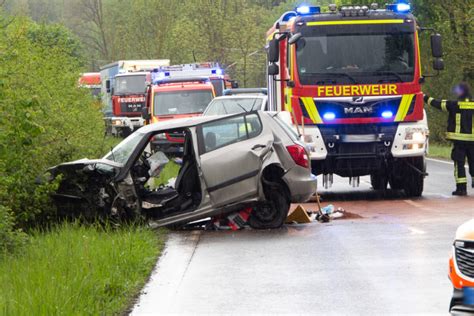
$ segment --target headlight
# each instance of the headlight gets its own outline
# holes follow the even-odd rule
[[[112,120],[112,125],[117,126],[121,126],[123,124],[121,120]]]
[[[421,128],[415,128],[407,127],[405,131],[405,140],[411,140],[422,143],[423,142],[425,141],[426,137],[426,133],[425,129]]]

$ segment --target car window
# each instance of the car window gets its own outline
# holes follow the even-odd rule
[[[144,134],[136,132],[129,136],[121,142],[108,153],[104,158],[105,159],[125,164],[128,160],[134,151],[137,146],[143,138]]]
[[[246,98],[225,98],[215,99],[211,102],[206,110],[205,115],[219,115],[234,114],[246,112],[249,112],[253,110],[260,110],[262,102],[261,98],[250,97]]]
[[[205,153],[225,146],[245,140],[258,136],[262,129],[261,122],[257,114],[253,113],[254,114],[245,115],[223,119],[221,120],[203,124],[201,129],[202,133],[203,144],[201,151]]]

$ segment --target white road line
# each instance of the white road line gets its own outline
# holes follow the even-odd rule
[[[421,235],[426,234],[426,232],[422,230],[412,227],[408,227],[408,228],[412,234],[417,235]]]
[[[425,158],[428,160],[437,162],[446,164],[453,165],[453,162],[441,160],[432,158]]]

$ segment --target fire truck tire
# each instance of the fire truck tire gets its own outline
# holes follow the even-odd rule
[[[407,168],[405,173],[404,190],[407,197],[419,197],[422,195],[424,188],[424,174],[415,170],[412,168]],[[424,157],[418,157],[410,160],[409,162],[415,167],[421,171],[425,172],[425,164]]]
[[[392,175],[389,179],[390,188],[393,190],[403,190],[404,188],[403,178],[397,178],[393,176]]]
[[[287,187],[283,183],[277,182],[271,182],[270,186],[264,189],[266,192],[265,196],[267,201],[257,206],[252,212],[247,223],[254,229],[269,229],[280,228],[284,223],[289,211],[290,205],[290,199]]]
[[[374,190],[381,191],[383,191],[387,189],[388,180],[386,176],[381,174],[371,174],[370,178],[371,180],[371,184]]]

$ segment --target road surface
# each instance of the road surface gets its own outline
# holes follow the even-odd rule
[[[159,314],[294,314],[329,315],[446,315],[452,289],[447,276],[448,258],[456,227],[474,216],[474,197],[455,198],[450,196],[454,184],[450,163],[429,160],[425,196],[419,199],[406,199],[401,193],[389,192],[384,198],[371,190],[367,178],[361,179],[361,187],[353,190],[345,180],[337,179],[333,188],[322,192],[324,204],[331,203],[357,215],[349,219],[336,220],[325,224],[314,222],[310,224],[288,225],[279,230],[267,231],[244,230],[236,232],[222,231],[210,231],[174,232],[170,234],[166,249],[132,313],[134,315]],[[315,204],[306,204],[306,209],[317,209]]]

